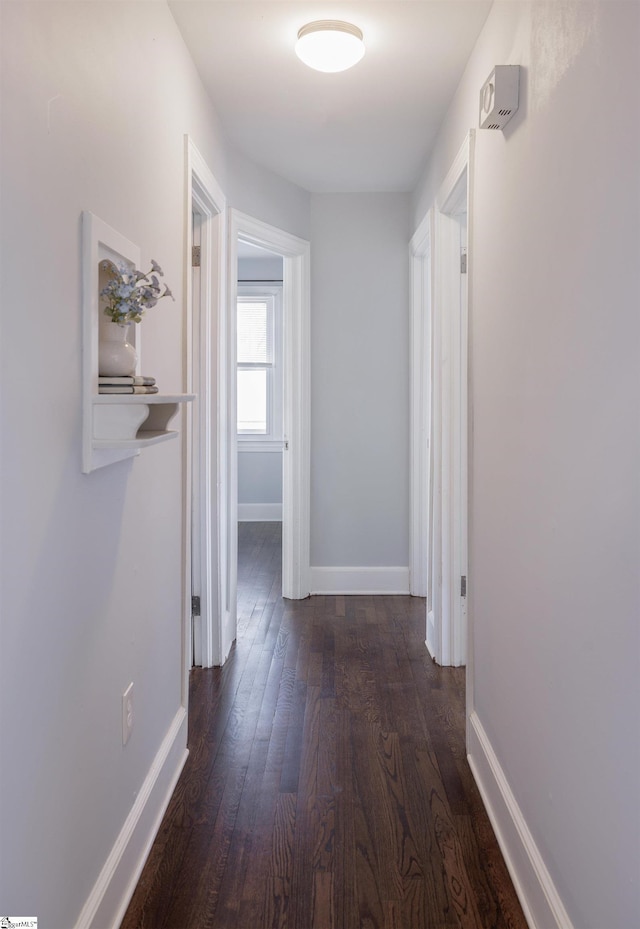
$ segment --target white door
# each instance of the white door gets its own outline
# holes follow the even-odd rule
[[[438,664],[454,666],[465,665],[467,658],[467,612],[469,581],[468,558],[468,346],[469,270],[471,257],[468,238],[469,180],[473,138],[470,134],[443,184],[437,199],[435,217],[435,285],[433,321],[432,407],[431,430],[432,466],[427,614],[427,646]]]
[[[201,438],[198,426],[201,420],[203,398],[197,392],[193,405],[192,414],[195,427],[193,435],[191,513],[191,660],[192,666],[203,666],[202,640],[202,537],[205,521],[202,509],[202,473],[200,448]],[[201,281],[200,266],[201,244],[201,224],[202,216],[192,211],[191,303],[191,319],[197,322],[202,308],[201,299]],[[200,327],[197,325],[193,327],[193,340],[197,339]],[[197,357],[196,346],[193,346],[192,357]]]
[[[218,414],[224,403],[225,387],[224,357],[226,276],[226,202],[224,194],[191,140],[185,137],[186,166],[185,265],[185,306],[187,310],[186,359],[186,390],[197,394],[192,411],[185,463],[185,510],[188,515],[188,527],[185,536],[185,574],[184,637],[185,669],[195,664],[207,667],[222,664],[228,653],[223,634],[227,593],[225,584],[226,522],[225,498],[226,476],[224,465],[226,421]],[[192,610],[192,596],[199,597],[199,609]],[[186,673],[182,688],[186,692],[189,677]],[[199,257],[194,261],[194,247],[199,249]]]

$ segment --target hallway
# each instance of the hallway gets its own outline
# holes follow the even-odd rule
[[[440,669],[429,660],[424,644],[424,600],[407,597],[313,597],[304,601],[284,601],[280,595],[280,523],[240,523],[239,528],[239,615],[237,644],[223,669],[196,669],[191,674],[189,757],[121,929],[259,929],[278,926],[293,929],[526,929],[526,923],[466,761],[464,747],[464,669]]]

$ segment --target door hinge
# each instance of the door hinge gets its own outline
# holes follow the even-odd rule
[[[467,580],[466,576],[461,576],[460,597],[467,597]]]
[[[192,267],[197,268],[201,267],[201,246],[197,245],[192,247]]]
[[[465,249],[461,254],[460,259],[460,274],[467,274],[467,253]]]
[[[192,616],[201,616],[201,599],[199,595],[193,595],[192,598]]]

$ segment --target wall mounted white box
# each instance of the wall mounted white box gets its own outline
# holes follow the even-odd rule
[[[502,130],[518,109],[519,101],[519,75],[520,67],[516,65],[504,65],[495,67],[480,90],[479,107],[479,127],[483,129]]]

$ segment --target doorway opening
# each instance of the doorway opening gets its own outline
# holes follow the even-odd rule
[[[238,422],[238,302],[241,291],[258,283],[256,279],[249,282],[241,277],[252,257],[281,263],[281,291],[273,280],[270,294],[268,283],[259,283],[265,298],[263,306],[254,309],[265,325],[269,327],[269,313],[273,312],[273,338],[276,338],[276,311],[280,300],[282,365],[281,436],[273,438],[277,448],[267,454],[276,455],[274,471],[278,471],[277,454],[281,455],[282,494],[281,509],[282,531],[282,597],[300,599],[309,596],[310,423],[309,378],[309,324],[310,248],[308,242],[237,211],[231,209],[229,240],[229,280],[230,286],[226,350],[227,364],[227,418],[229,531],[227,554],[227,591],[234,638],[237,621],[237,558],[239,469],[238,444],[248,445],[253,440],[243,437],[239,443]],[[254,428],[253,441],[258,442],[258,430],[267,429],[268,416],[251,420],[256,413],[246,409],[245,429]],[[256,370],[266,370],[267,351],[253,362]],[[253,379],[264,385],[265,397],[268,393],[269,371]],[[238,262],[244,256],[244,265]]]
[[[238,246],[237,294],[237,431],[238,453],[238,522],[282,522],[284,431],[283,308],[282,299],[283,277],[283,257],[239,239]]]

